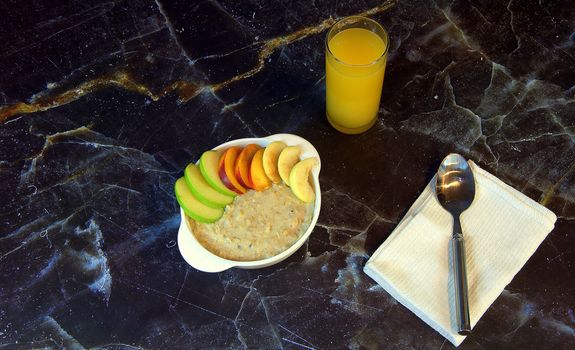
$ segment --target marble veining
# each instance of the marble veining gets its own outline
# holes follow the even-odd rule
[[[361,271],[366,261],[391,232],[424,187],[446,152],[458,151],[559,215],[557,226],[480,321],[461,349],[571,349],[575,343],[574,223],[575,213],[575,9],[569,1],[428,2],[424,1],[203,1],[128,0],[42,1],[27,4],[11,1],[0,4],[3,20],[0,89],[0,349],[180,349],[342,349],[449,349],[451,345],[396,301]],[[172,187],[187,163],[196,160],[203,151],[231,139],[283,132],[300,134],[315,145],[322,157],[322,210],[316,228],[304,246],[284,263],[260,270],[230,270],[215,274],[202,273],[185,264],[175,242],[180,218]],[[339,134],[325,121],[324,44],[326,30],[339,18],[358,13],[382,22],[390,34],[390,47],[379,120],[371,131],[354,137]]]

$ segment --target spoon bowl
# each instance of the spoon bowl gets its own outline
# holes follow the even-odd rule
[[[437,173],[436,188],[436,192],[439,203],[453,216],[453,231],[451,241],[451,246],[453,254],[453,258],[452,262],[454,279],[455,305],[458,333],[462,335],[469,335],[471,331],[469,312],[467,279],[463,233],[460,222],[460,217],[461,213],[471,206],[475,196],[475,183],[473,174],[465,158],[458,154],[453,153],[445,157],[440,166]]]
[[[474,177],[470,167],[465,158],[458,154],[453,153],[445,157],[440,166],[437,173],[436,191],[439,202],[443,207],[453,215],[459,215],[469,207],[473,201],[475,196],[475,186]]]

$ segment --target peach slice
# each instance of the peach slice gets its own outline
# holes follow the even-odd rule
[[[288,146],[283,149],[280,154],[278,158],[278,172],[281,178],[286,185],[290,186],[289,177],[290,177],[290,173],[294,165],[300,161],[299,157],[301,152],[298,146]]]
[[[272,184],[271,180],[266,176],[263,165],[263,157],[264,149],[259,149],[255,154],[251,163],[250,170],[250,179],[252,182],[256,191],[262,191],[270,187]]]
[[[286,144],[280,141],[276,141],[269,144],[265,149],[263,153],[263,166],[265,173],[270,180],[277,184],[281,183],[282,179],[279,174],[278,169],[278,159],[281,152],[286,146]]]
[[[310,172],[317,163],[317,159],[315,157],[311,158],[308,158],[298,162],[292,169],[290,173],[289,180],[291,187],[292,191],[297,198],[304,202],[309,203],[313,201],[315,197],[315,193],[309,179]]]
[[[252,160],[254,155],[261,147],[255,144],[248,144],[241,152],[238,156],[235,166],[234,172],[239,184],[245,187],[250,188],[254,188],[254,187],[249,178],[250,168]]]
[[[220,178],[226,187],[239,194],[244,194],[247,190],[238,181],[235,175],[235,166],[237,157],[241,153],[242,149],[236,146],[227,149],[221,156],[219,161],[218,170],[218,174]]]

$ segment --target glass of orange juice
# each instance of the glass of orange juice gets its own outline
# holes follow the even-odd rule
[[[351,16],[338,21],[329,31],[326,40],[326,110],[327,118],[331,125],[341,132],[348,134],[357,134],[366,131],[375,123],[379,109],[380,100],[385,70],[389,39],[385,29],[377,22],[361,16]]]

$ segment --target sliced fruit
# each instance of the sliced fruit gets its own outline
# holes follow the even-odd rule
[[[270,187],[272,184],[271,180],[266,176],[263,166],[263,157],[264,149],[259,149],[255,154],[251,163],[250,170],[250,179],[254,186],[254,189],[258,191],[262,191]]]
[[[202,154],[199,162],[199,166],[201,173],[206,181],[216,190],[221,193],[230,196],[235,197],[236,193],[228,189],[223,183],[220,179],[218,173],[218,166],[219,156],[218,152],[214,151],[207,151]]]
[[[218,170],[219,177],[227,188],[239,194],[243,194],[247,191],[246,188],[239,183],[235,175],[235,164],[238,156],[242,150],[240,147],[231,147],[226,150],[221,156],[219,161]]]
[[[185,168],[184,173],[185,181],[193,195],[205,205],[215,208],[222,208],[233,202],[233,197],[220,193],[210,186],[201,173],[198,167],[194,164],[190,164]]]
[[[263,166],[265,173],[269,179],[276,183],[281,183],[282,179],[279,174],[278,169],[278,159],[281,152],[287,146],[284,142],[276,141],[269,144],[265,149],[263,155]]]
[[[184,211],[186,215],[199,222],[207,223],[211,223],[216,221],[223,215],[224,211],[222,208],[212,208],[207,206],[198,200],[192,193],[186,183],[184,177],[177,179],[174,188],[175,194],[178,202]]]
[[[280,154],[278,158],[278,172],[281,178],[286,185],[290,186],[290,182],[289,177],[290,177],[290,173],[294,165],[300,161],[299,157],[301,152],[298,146],[288,146],[283,149]]]
[[[304,202],[308,203],[313,201],[315,197],[315,193],[313,188],[310,183],[309,176],[312,169],[317,163],[317,158],[307,158],[294,165],[290,173],[289,180],[292,191],[296,197]]]
[[[261,147],[255,144],[248,144],[242,151],[238,156],[235,167],[235,172],[236,178],[241,185],[248,188],[254,188],[254,187],[249,178],[250,168],[252,160],[254,155]]]

